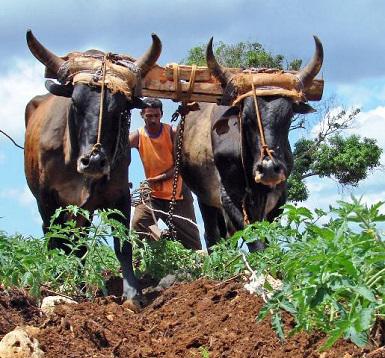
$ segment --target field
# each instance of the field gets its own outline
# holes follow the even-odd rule
[[[138,243],[135,237],[110,218],[110,212],[101,212],[85,238],[80,229],[70,222],[63,227],[57,226],[53,217],[50,234],[42,240],[2,234],[0,242],[0,339],[17,326],[27,325],[38,327],[33,333],[46,357],[315,357],[385,357],[385,302],[385,250],[381,226],[385,218],[380,212],[381,203],[368,207],[353,198],[351,203],[340,202],[330,213],[309,210],[288,205],[279,221],[270,224],[265,222],[252,225],[217,245],[209,256],[187,250],[175,242],[166,241]],[[133,241],[135,249],[135,264],[145,292],[145,299],[139,312],[119,299],[120,282],[117,262],[112,251],[104,240],[112,233]],[[46,247],[47,238],[55,236],[77,237],[89,249],[84,266],[74,257],[65,257],[61,251],[48,251]],[[57,306],[53,315],[42,314],[39,305],[43,297],[56,293],[74,298],[79,304]],[[268,247],[264,252],[245,253],[239,246],[242,241],[252,241],[259,237],[266,240]],[[67,209],[78,215],[88,215],[79,209],[72,207]],[[162,277],[167,277],[170,282],[156,285]]]

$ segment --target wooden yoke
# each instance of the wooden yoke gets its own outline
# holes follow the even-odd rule
[[[169,64],[163,67],[157,65],[153,67],[142,81],[142,96],[169,99],[175,99],[176,86],[174,82],[173,71],[173,64]],[[218,103],[223,94],[223,90],[219,81],[211,75],[208,68],[199,66],[196,70],[195,81],[190,100],[192,102],[201,102]],[[314,79],[311,86],[303,91],[308,101],[319,101],[322,97],[324,82],[322,79]],[[189,81],[191,74],[191,66],[183,65],[179,65],[179,77],[181,81],[180,85],[182,93],[187,93],[189,86]],[[271,73],[269,69],[262,73],[255,73],[256,78],[255,82],[260,82],[258,77],[265,77],[269,75],[273,76],[277,73]],[[297,72],[289,71],[278,71],[278,75],[284,77],[288,75],[295,75]],[[239,77],[242,75],[243,70],[239,68],[230,68],[229,70]]]

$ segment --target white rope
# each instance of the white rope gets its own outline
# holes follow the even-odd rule
[[[186,221],[190,223],[196,227],[199,228],[197,224],[195,222],[188,218],[178,215],[172,215],[176,218],[178,218]],[[153,211],[154,212],[162,213],[163,214],[168,215],[168,213],[161,210],[156,209],[152,208],[149,206],[142,200],[142,204],[148,209]]]

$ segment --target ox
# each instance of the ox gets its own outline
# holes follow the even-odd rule
[[[213,53],[211,39],[207,47],[206,58],[208,67],[213,75],[220,81],[224,91],[221,104],[226,105],[205,104],[201,103],[199,111],[187,114],[183,138],[181,173],[187,184],[197,196],[204,223],[206,244],[209,247],[216,243],[220,237],[227,237],[235,231],[243,228],[245,224],[265,219],[272,221],[280,212],[280,208],[287,199],[287,179],[293,167],[293,159],[288,137],[292,117],[296,113],[306,114],[315,110],[303,100],[295,101],[289,97],[280,95],[258,96],[255,104],[253,94],[246,95],[235,105],[229,107],[237,91],[232,80],[234,74],[218,63]],[[297,75],[296,79],[303,90],[309,87],[322,66],[323,58],[323,47],[318,38],[314,36],[316,48],[313,58]],[[258,126],[256,108],[259,108],[259,113],[265,139],[265,148],[261,139],[261,131]],[[261,241],[248,246],[250,250],[261,249],[265,246]]]
[[[132,108],[140,108],[141,100],[134,96],[107,88],[103,92],[104,105],[100,106],[102,88],[94,83],[74,82],[63,76],[66,61],[49,51],[28,30],[27,41],[31,53],[46,67],[46,75],[61,80],[61,85],[47,79],[46,84],[49,94],[34,97],[26,106],[25,118],[26,124],[25,147],[25,172],[28,184],[37,201],[38,208],[43,222],[43,231],[46,232],[51,216],[57,208],[73,204],[91,211],[107,208],[118,209],[125,215],[124,219],[119,216],[115,217],[129,227],[130,211],[130,194],[128,184],[128,168],[131,158],[128,148],[127,129],[128,117]],[[127,240],[122,243],[114,237],[114,249],[122,268],[123,278],[123,297],[130,299],[135,298],[139,291],[132,264],[132,246]],[[129,65],[137,71],[137,82],[152,68],[161,53],[161,43],[158,37],[152,34],[153,44],[144,55]],[[66,242],[61,239],[53,239],[49,244],[50,248],[60,248],[68,252]],[[85,52],[87,58],[104,58],[105,54],[95,50]],[[99,122],[99,111],[102,107],[102,121],[100,129],[100,140],[96,146]],[[79,250],[76,254],[82,257],[85,251]],[[78,221],[77,225],[87,225],[87,222]]]

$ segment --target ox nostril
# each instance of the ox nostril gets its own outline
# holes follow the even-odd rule
[[[88,158],[83,157],[82,159],[81,157],[81,161],[80,159],[82,165],[85,167],[88,167],[90,162],[90,159]]]
[[[106,166],[106,160],[104,159],[103,158],[100,162],[100,167],[103,168]]]
[[[273,168],[276,173],[279,173],[281,170],[281,166],[279,164],[275,164]]]
[[[256,169],[259,173],[263,173],[263,165],[262,164],[258,164],[256,168]]]

